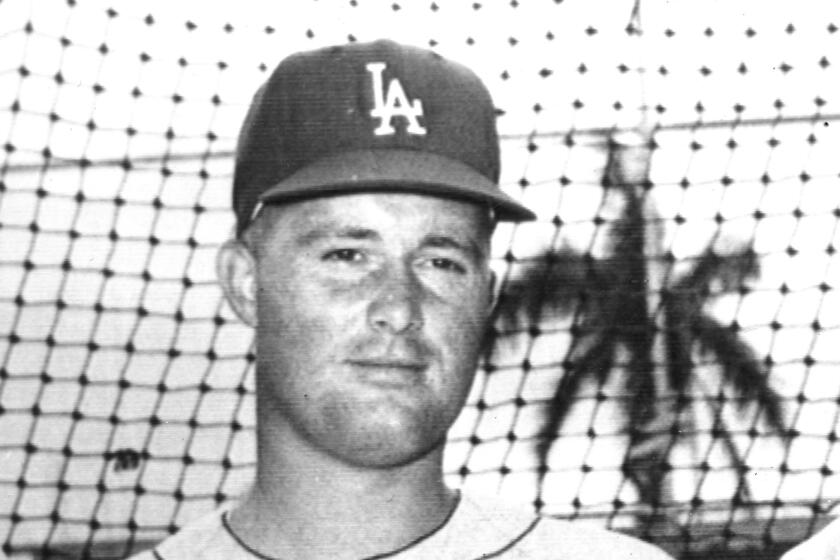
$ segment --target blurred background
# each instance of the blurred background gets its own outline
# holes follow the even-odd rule
[[[236,135],[253,93],[280,60],[298,50],[384,37],[432,49],[477,71],[494,95],[502,143],[502,188],[538,213],[536,223],[499,226],[494,238],[494,261],[501,292],[491,340],[467,407],[450,433],[445,467],[451,485],[497,495],[553,515],[637,534],[684,558],[774,558],[838,514],[840,471],[840,256],[840,159],[840,5],[830,2],[643,0],[602,3],[571,0],[449,1],[298,0],[287,2],[109,2],[98,0],[0,0],[0,544],[11,558],[120,558],[144,548],[242,492],[250,482],[254,461],[251,331],[236,321],[215,283],[214,252],[231,235],[230,190]]]

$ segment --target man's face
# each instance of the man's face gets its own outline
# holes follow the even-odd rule
[[[357,466],[384,467],[406,464],[440,447],[464,403],[472,382],[491,305],[491,276],[488,266],[490,226],[480,206],[423,195],[368,193],[313,199],[270,209],[259,219],[270,220],[257,243],[256,297],[258,394],[261,424],[269,423],[272,432]]]

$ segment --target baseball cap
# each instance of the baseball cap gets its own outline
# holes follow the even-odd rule
[[[500,162],[495,109],[487,88],[472,71],[433,52],[385,40],[368,43],[355,43],[299,53],[284,59],[256,93],[239,135],[234,176],[233,199],[238,234],[244,231],[262,204],[280,203],[303,198],[369,191],[424,193],[487,204],[501,221],[522,221],[535,219],[535,214],[499,189]]]

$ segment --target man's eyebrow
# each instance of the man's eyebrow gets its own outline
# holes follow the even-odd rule
[[[447,235],[427,235],[421,243],[421,247],[442,248],[448,248],[467,253],[475,262],[480,262],[487,257],[486,252],[477,242],[472,239],[459,240],[458,238]]]
[[[335,228],[329,227],[318,227],[316,226],[295,237],[295,244],[299,246],[308,246],[319,241],[327,239],[377,240],[382,239],[377,231],[367,228],[351,226]]]

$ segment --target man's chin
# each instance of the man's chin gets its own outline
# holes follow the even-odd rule
[[[403,443],[395,445],[393,441],[380,440],[376,442],[365,442],[361,445],[350,445],[334,450],[334,456],[343,462],[356,468],[384,470],[401,468],[418,462],[431,455],[442,450],[444,440],[426,445],[409,446]]]
[[[435,425],[435,419],[409,414],[403,414],[388,418],[368,416],[367,422],[361,421],[358,417],[344,425],[344,429],[339,430],[331,435],[328,447],[331,454],[347,463],[357,467],[378,468],[390,468],[404,466],[421,459],[438,449],[442,449],[445,442],[446,430]]]

